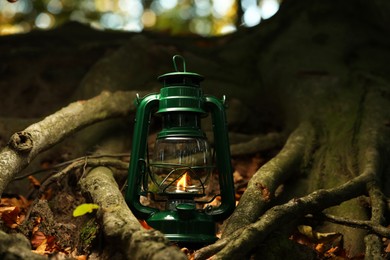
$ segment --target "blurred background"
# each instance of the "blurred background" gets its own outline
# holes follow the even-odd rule
[[[117,30],[137,32],[144,30],[162,31],[172,34],[195,34],[205,36],[223,35],[234,32],[239,26],[252,27],[271,17],[278,11],[281,0],[81,0],[0,0],[0,35],[24,33],[34,30],[46,30],[54,28],[69,21],[77,21],[102,30]]]

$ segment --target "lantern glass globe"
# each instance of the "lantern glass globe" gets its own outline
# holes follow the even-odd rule
[[[188,193],[196,196],[205,195],[205,190],[212,171],[212,160],[209,143],[206,138],[198,137],[168,137],[157,139],[155,145],[151,165],[150,163],[151,176],[153,183],[159,187],[158,194],[163,195],[167,195],[177,193]]]

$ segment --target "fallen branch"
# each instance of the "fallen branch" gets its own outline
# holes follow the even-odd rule
[[[5,188],[15,175],[23,169],[40,153],[46,150],[82,128],[102,120],[115,117],[127,115],[136,108],[132,102],[137,92],[124,92],[120,91],[115,93],[103,92],[100,95],[85,101],[78,101],[73,103],[51,115],[19,132],[15,133],[10,139],[9,143],[0,153],[0,194],[2,194]]]
[[[134,216],[126,204],[115,180],[110,169],[105,167],[98,167],[90,171],[80,182],[82,189],[90,194],[94,203],[99,205],[98,215],[102,222],[103,226],[103,230],[108,243],[110,242],[121,251],[126,259],[188,259],[178,248],[171,245],[161,232],[154,230],[147,230],[141,227],[140,223]]]

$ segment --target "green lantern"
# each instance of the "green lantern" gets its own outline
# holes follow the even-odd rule
[[[220,100],[210,95],[204,95],[200,85],[203,77],[196,73],[187,72],[184,58],[176,54],[173,58],[173,63],[176,71],[162,75],[158,79],[163,85],[159,93],[149,94],[142,98],[137,97],[137,109],[135,121],[134,132],[126,195],[126,201],[135,216],[146,221],[148,225],[164,233],[168,239],[176,243],[205,244],[213,243],[216,239],[215,232],[216,222],[226,219],[232,212],[235,206],[234,188],[230,155],[224,99]],[[162,130],[158,133],[154,147],[153,154],[149,155],[147,139],[152,116],[161,117],[162,121]],[[201,119],[211,114],[214,136],[214,150],[211,149],[206,136],[201,127]],[[219,182],[219,194],[208,194],[208,183],[213,173],[217,173]],[[159,202],[164,201],[165,205],[163,209],[146,205],[139,200],[143,196]],[[221,198],[218,206],[203,206],[209,202],[203,198]],[[177,64],[178,59],[182,61],[183,71],[178,71]]]

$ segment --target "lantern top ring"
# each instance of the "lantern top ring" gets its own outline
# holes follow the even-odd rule
[[[173,64],[176,71],[179,72],[177,65],[177,59],[181,59],[182,60],[183,72],[186,72],[186,65],[184,57],[180,55],[174,55],[172,59],[173,59]]]

